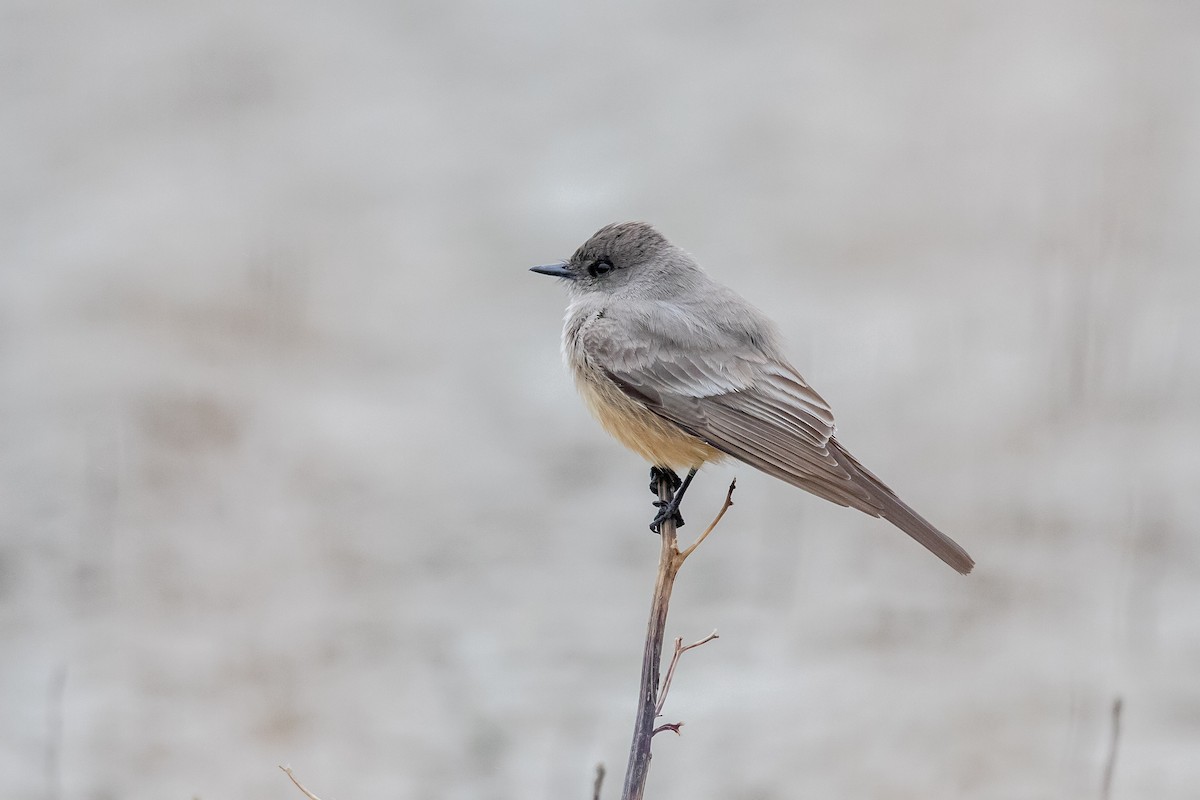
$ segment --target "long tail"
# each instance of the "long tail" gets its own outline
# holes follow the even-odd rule
[[[829,443],[829,447],[841,466],[850,473],[855,483],[870,493],[871,497],[880,508],[875,511],[864,508],[862,510],[885,518],[961,574],[971,573],[975,562],[963,548],[936,528],[896,496],[894,492],[846,451],[834,438]]]

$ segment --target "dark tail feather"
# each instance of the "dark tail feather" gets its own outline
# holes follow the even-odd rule
[[[941,532],[902,501],[880,480],[843,449],[836,440],[831,440],[828,446],[839,462],[851,475],[855,483],[868,491],[880,507],[879,515],[892,523],[961,574],[969,574],[974,566],[974,561],[961,546]]]

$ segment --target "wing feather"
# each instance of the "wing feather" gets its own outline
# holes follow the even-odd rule
[[[900,500],[885,484],[859,464],[836,440],[834,418],[828,405],[788,363],[746,346],[731,347],[724,341],[704,350],[673,347],[669,353],[644,349],[606,353],[597,365],[624,392],[644,404],[649,410],[721,451],[782,480],[838,504],[889,520],[959,572],[969,572],[974,563],[965,551]]]

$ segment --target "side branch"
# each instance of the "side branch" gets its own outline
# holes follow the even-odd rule
[[[1101,794],[1102,800],[1107,800],[1111,797],[1114,774],[1116,764],[1121,733],[1121,715],[1124,701],[1118,696],[1114,701],[1111,712],[1111,726],[1109,747],[1102,781]]]
[[[279,767],[287,776],[296,787],[310,800],[321,800],[318,797],[305,788],[295,776],[290,768],[279,764]]]
[[[731,483],[728,488],[725,500],[721,508],[713,520],[705,530],[690,547],[678,553],[679,565],[681,565],[686,558],[691,555],[716,527],[722,519],[726,512],[733,504],[732,496],[736,486],[736,478],[731,481]],[[707,642],[700,642],[687,648],[688,649]]]
[[[682,654],[687,651],[701,646],[718,638],[718,633],[714,630],[711,634],[703,639],[686,646],[682,645],[682,637],[677,637],[674,641],[674,652],[658,697],[655,711],[657,716],[661,716],[677,665]]]

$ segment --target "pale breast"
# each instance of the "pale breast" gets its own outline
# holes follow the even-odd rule
[[[604,379],[607,386],[576,372],[576,384],[590,410],[607,432],[627,447],[655,465],[677,468],[692,468],[720,458],[722,454],[702,441],[649,411],[626,396],[618,387]]]
[[[577,387],[589,409],[607,432],[627,447],[655,465],[676,468],[692,468],[721,458],[723,454],[670,422],[661,418],[628,396],[588,359],[582,345],[584,329],[603,312],[592,314],[569,314],[564,330],[563,350],[565,359],[574,376]]]

